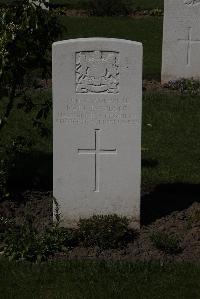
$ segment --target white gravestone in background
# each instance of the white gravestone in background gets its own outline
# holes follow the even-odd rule
[[[191,78],[191,77],[199,79],[200,77],[200,0],[165,0],[164,19],[163,42],[162,69],[162,82],[168,82],[169,80],[173,80],[181,78]]]
[[[53,128],[54,146],[53,150],[54,162],[54,197],[58,202],[63,220],[63,226],[72,226],[81,218],[87,218],[93,215],[101,215],[116,214],[129,217],[134,227],[139,227],[140,213],[141,148],[141,120],[142,98],[142,44],[135,42],[115,39],[97,38],[90,38],[57,42],[53,44]]]

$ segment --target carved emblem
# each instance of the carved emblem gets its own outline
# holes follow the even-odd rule
[[[76,92],[79,93],[113,93],[115,94],[119,92],[119,52],[99,51],[84,51],[82,52],[76,52]]]
[[[199,4],[200,4],[200,0],[184,0],[184,4],[188,6],[195,6]]]

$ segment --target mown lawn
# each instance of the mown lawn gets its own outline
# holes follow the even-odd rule
[[[90,0],[50,0],[49,3],[51,4],[64,5],[70,8],[81,9],[81,8],[83,9],[89,7],[90,3]],[[150,0],[152,1],[146,0],[131,0],[132,4],[133,7],[136,8],[142,9],[146,9],[163,8],[164,4],[164,0]],[[4,4],[11,3],[15,0],[0,0],[0,4],[2,3]]]
[[[152,1],[146,0],[131,0],[132,5],[134,8],[147,9],[159,8],[163,8],[164,4],[164,1],[162,0],[150,0]],[[50,0],[50,3],[62,5],[66,5],[67,7],[74,8],[84,8],[89,6],[89,4],[90,0]],[[0,0],[3,1],[7,1],[5,0]]]
[[[199,116],[200,110],[200,97],[181,96],[155,93],[153,94],[146,94],[143,98],[143,120],[142,143],[143,148],[142,155],[143,159],[142,178],[142,186],[143,190],[147,190],[154,186],[164,183],[183,183],[198,184],[200,176],[200,140],[199,136],[200,124],[200,120]]]
[[[55,262],[38,265],[22,263],[16,263],[4,261],[0,261],[0,293],[2,299],[40,299],[93,299],[107,299],[111,298],[116,299],[128,298],[133,299],[152,299],[156,298],[167,299],[171,298],[176,299],[200,299],[200,265],[179,264],[162,266],[155,264],[133,264],[129,263],[81,262]]]

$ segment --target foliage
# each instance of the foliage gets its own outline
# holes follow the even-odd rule
[[[170,89],[179,91],[181,94],[185,94],[193,96],[200,95],[200,81],[198,80],[192,79],[194,78],[188,79],[183,79],[185,78],[178,80],[172,80],[168,82],[168,83],[164,85],[165,87]]]
[[[114,16],[127,15],[130,13],[131,9],[131,2],[128,0],[91,0],[91,13],[92,15],[101,16]]]
[[[36,2],[27,0],[18,0],[10,8],[0,9],[0,85],[1,91],[9,98],[9,102],[1,119],[0,124],[0,129],[4,126],[8,119],[13,106],[14,98],[20,93],[24,91],[26,78],[38,70],[37,77],[41,76],[46,78],[50,73],[51,59],[50,60],[51,45],[61,32],[61,26],[56,16],[41,7],[41,4],[46,5],[45,0],[41,0]]]
[[[19,109],[23,109],[24,112],[27,113],[31,112],[32,110],[36,111],[33,116],[32,118],[33,126],[37,128],[39,132],[41,137],[49,137],[51,134],[51,128],[50,128],[46,126],[45,121],[49,116],[49,115],[52,110],[52,95],[41,91],[40,92],[36,92],[35,93],[33,89],[28,90],[30,91],[24,92],[24,93],[21,97],[21,99],[17,106]]]
[[[59,227],[59,222],[49,227],[46,227],[43,231],[39,231],[35,227],[33,219],[28,215],[22,226],[11,221],[3,219],[0,225],[1,240],[3,244],[2,253],[10,259],[19,260],[25,260],[33,262],[37,262],[46,260],[57,252],[66,252],[68,248],[74,247],[80,245],[88,247],[89,246],[98,246],[102,249],[116,248],[124,246],[136,237],[136,232],[128,228],[129,220],[125,217],[118,217],[117,215],[105,216],[94,216],[88,219],[81,219],[78,225],[78,229],[68,229]]]
[[[55,223],[47,226],[42,229],[36,227],[36,220],[31,214],[27,214],[25,220],[18,224],[16,223],[14,219],[8,219],[0,216],[0,250],[3,254],[11,260],[24,260],[32,262],[39,262],[44,261],[51,257],[58,252],[66,252],[69,247],[73,247],[78,244],[78,240],[77,231],[72,229],[68,229],[60,227],[60,217],[58,208],[56,208],[55,215]]]
[[[200,210],[198,210],[194,211],[194,212],[191,216],[191,218],[190,218],[192,222],[197,224],[198,222],[200,225]]]
[[[32,101],[31,97],[26,90],[37,85],[38,78],[47,78],[51,72],[51,46],[53,41],[58,37],[62,30],[62,26],[55,15],[40,6],[47,6],[45,0],[36,1],[22,0],[12,2],[12,6],[6,8],[0,9],[0,80],[1,100],[3,96],[7,98],[7,102],[0,115],[0,131],[8,122],[15,103],[18,99],[18,95],[23,95],[21,103],[17,108],[23,108],[25,112],[30,112],[31,109],[37,107]],[[6,185],[10,168],[14,167],[14,158],[20,151],[24,150],[25,144],[25,138],[21,136],[17,136],[14,140],[10,140],[11,144],[4,146],[3,152],[0,148],[1,155],[0,170],[1,177],[0,182],[0,198],[5,196],[7,193]],[[49,133],[43,122],[51,109],[51,103],[49,99],[45,102],[38,103],[38,111],[32,124],[38,128],[42,136],[47,136]]]
[[[134,239],[136,235],[136,232],[128,228],[129,220],[125,217],[120,217],[116,215],[96,215],[86,219],[80,219],[78,225],[78,229],[80,241],[82,245],[88,247],[97,246],[103,249],[115,248],[123,246],[128,242]]]
[[[11,219],[9,219],[0,215],[0,242],[2,242],[4,240],[6,232],[13,226],[13,220]],[[0,252],[1,250],[1,245],[0,247]]]
[[[15,223],[7,228],[2,239],[3,243],[3,254],[11,260],[24,260],[32,262],[38,262],[46,260],[51,256],[60,251],[65,252],[69,244],[68,239],[71,241],[72,239],[70,232],[68,238],[68,232],[59,228],[57,224],[45,228],[42,232],[37,230],[34,225],[30,217],[28,217],[23,225],[16,225]]]
[[[151,240],[154,246],[165,253],[172,254],[177,254],[181,252],[182,250],[181,246],[180,245],[180,240],[175,236],[173,236],[165,232],[154,232],[150,237]]]
[[[188,228],[188,229],[192,228],[194,226],[200,226],[200,210],[198,210],[200,209],[196,210],[190,215],[190,218],[189,216],[187,220]]]
[[[156,8],[151,10],[150,9],[149,14],[151,16],[163,16],[163,10],[158,8]]]
[[[59,215],[56,216],[57,222],[51,226],[45,227],[43,231],[39,231],[35,226],[34,221],[29,214],[26,218],[24,223],[20,225],[7,219],[0,218],[0,234],[3,245],[2,251],[5,256],[9,257],[9,259],[20,260],[25,260],[33,262],[37,262],[46,260],[58,252],[66,252],[70,248],[80,245],[88,247],[91,246],[98,246],[102,249],[116,248],[124,246],[136,237],[136,232],[128,228],[129,220],[125,217],[120,217],[116,215],[104,216],[94,216],[88,219],[82,219],[79,221],[77,229],[67,229],[59,226]]]

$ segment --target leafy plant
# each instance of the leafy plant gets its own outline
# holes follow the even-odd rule
[[[156,8],[151,10],[150,9],[149,14],[151,16],[163,16],[163,10],[158,8]]]
[[[32,262],[39,262],[44,261],[51,257],[58,252],[66,252],[70,248],[76,246],[78,243],[78,237],[77,230],[73,229],[67,229],[60,226],[60,219],[59,208],[56,202],[55,218],[55,222],[51,225],[47,226],[41,229],[36,228],[36,223],[34,219],[31,214],[27,214],[26,219],[20,224],[16,224],[15,219],[8,219],[0,216],[0,250],[3,255],[7,257],[11,260],[24,260]]]
[[[175,236],[173,236],[165,232],[154,232],[150,237],[151,240],[154,246],[158,249],[166,253],[171,254],[177,254],[181,252],[182,250],[180,243],[180,240]]]
[[[136,237],[136,232],[128,228],[129,220],[125,217],[120,217],[116,215],[96,215],[98,216],[93,216],[87,219],[80,219],[78,226],[78,230],[80,241],[82,245],[88,247],[93,246],[97,246],[103,249],[113,248],[117,248],[125,245]]]
[[[21,98],[20,102],[18,104],[18,109],[22,109],[25,113],[28,113],[34,111],[34,113],[32,113],[32,120],[31,118],[34,127],[37,128],[39,133],[40,133],[41,137],[50,137],[51,133],[51,129],[47,126],[45,122],[49,116],[52,109],[52,96],[50,92],[39,91],[35,92],[32,90],[28,91],[26,91]]]
[[[189,217],[187,220],[188,226],[188,228],[192,228],[190,227],[198,225],[200,226],[200,210],[195,210]]]
[[[200,81],[198,80],[192,79],[194,78],[188,79],[183,79],[185,78],[178,80],[172,80],[168,82],[165,86],[166,87],[170,89],[179,91],[182,94],[188,94],[193,96],[198,95],[200,94]]]
[[[12,260],[24,260],[32,262],[38,262],[46,260],[57,252],[66,252],[68,247],[72,246],[73,242],[73,236],[72,232],[61,228],[59,228],[57,224],[45,228],[42,232],[37,230],[34,226],[33,221],[28,217],[23,225],[18,225],[14,224],[10,226],[4,234],[3,239],[3,254],[8,257]]]
[[[46,78],[50,73],[51,67],[51,62],[50,55],[52,42],[59,36],[62,27],[56,16],[49,11],[42,9],[41,5],[47,5],[45,0],[36,1],[22,0],[14,1],[14,4],[8,8],[0,9],[0,86],[2,93],[8,97],[8,103],[0,120],[0,130],[4,127],[8,120],[14,105],[15,100],[18,95],[24,92],[25,88],[26,77],[38,70],[37,77],[42,77]]]
[[[130,13],[131,7],[131,1],[127,0],[91,0],[91,6],[90,4],[91,9],[91,13],[92,15],[101,16],[114,16],[127,15]]]
[[[2,242],[3,238],[4,240],[5,235],[10,228],[11,227],[13,226],[13,220],[11,219],[5,218],[7,217],[0,216],[0,242]]]

